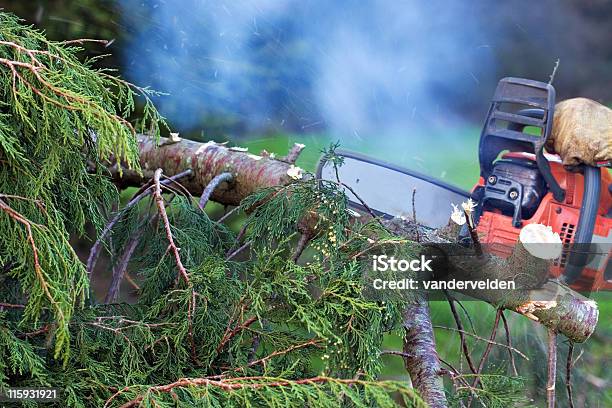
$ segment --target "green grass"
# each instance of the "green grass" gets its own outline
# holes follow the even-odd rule
[[[479,128],[472,126],[455,129],[452,134],[443,131],[428,133],[423,131],[405,135],[375,136],[368,138],[340,138],[327,134],[274,134],[264,137],[251,138],[240,144],[256,154],[265,149],[279,156],[283,156],[294,143],[301,143],[306,146],[296,164],[309,171],[314,171],[321,155],[319,151],[333,142],[340,141],[340,148],[361,153],[383,161],[421,172],[469,190],[476,182],[479,176],[478,157],[478,148]]]

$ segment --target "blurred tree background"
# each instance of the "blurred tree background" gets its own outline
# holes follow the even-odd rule
[[[480,127],[497,81],[507,75],[547,81],[557,58],[561,64],[554,81],[558,99],[582,96],[607,104],[612,103],[612,23],[612,2],[606,0],[529,2],[525,0],[456,2],[446,0],[389,2],[382,0],[336,2],[248,0],[209,3],[196,0],[76,0],[22,1],[0,0],[0,7],[45,30],[50,39],[98,38],[111,41],[108,47],[88,44],[87,57],[110,55],[95,62],[101,66],[119,69],[122,75],[134,82],[169,94],[155,101],[173,128],[184,137],[200,140],[234,141],[258,151],[262,149],[281,154],[296,140],[307,145],[311,153],[298,163],[312,170],[320,148],[338,139],[344,148],[360,151],[470,188],[478,173],[477,149]]]
[[[330,128],[316,98],[313,81],[319,75],[311,59],[324,57],[314,52],[328,39],[304,33],[304,25],[331,27],[325,19],[325,13],[338,13],[320,2],[308,1],[291,9],[289,19],[283,14],[266,21],[255,20],[257,16],[282,8],[262,1],[219,2],[216,6],[195,1],[70,0],[22,1],[0,0],[0,7],[45,30],[50,39],[94,38],[112,40],[110,47],[89,47],[88,55],[112,54],[96,63],[108,67],[120,68],[129,78],[172,94],[160,105],[178,130],[195,138],[199,136],[220,138],[280,132],[301,133],[325,132]],[[461,74],[456,82],[441,81],[428,91],[441,100],[451,98],[446,107],[472,123],[479,124],[488,106],[488,101],[498,79],[504,76],[518,76],[547,81],[556,59],[560,59],[561,65],[554,83],[560,100],[581,95],[608,104],[612,102],[612,30],[612,2],[606,0],[540,1],[513,0],[505,2],[476,1],[439,21],[434,16],[449,3],[437,0],[430,10],[433,29],[446,36],[445,24],[455,31],[463,19],[484,34],[466,37],[466,41],[485,40],[481,43],[468,44],[470,48],[485,50],[486,54],[473,54],[472,64],[487,64],[486,70]],[[234,67],[244,83],[232,83],[218,71],[212,60],[221,54],[208,45],[225,34],[223,27],[210,24],[212,19],[224,21],[243,19],[254,15],[248,39],[236,38],[229,44],[248,49],[249,60],[239,61],[246,66]],[[150,54],[162,54],[162,64],[173,65],[172,61],[163,50],[177,45],[177,35],[183,35],[180,52],[204,67],[199,76],[190,74],[189,69],[164,71],[159,65],[142,71],[138,64],[161,63]],[[181,86],[196,89],[201,100],[188,102],[200,112],[196,118],[189,118],[187,126],[177,115],[185,112],[180,97],[194,95],[185,93]],[[182,73],[173,83],[175,89],[166,89],[160,75]],[[391,113],[408,116],[414,108],[408,103]],[[349,10],[357,7],[355,2],[346,1],[336,8]],[[388,28],[372,17],[372,28],[379,31]],[[241,56],[245,50],[232,49],[223,54]],[[374,1],[371,8],[384,9],[389,4]],[[442,68],[448,72],[458,68],[452,65]],[[409,2],[399,3],[407,9],[414,5]],[[202,8],[214,9],[210,14],[201,12]],[[235,15],[238,8],[244,10],[244,15]],[[410,38],[399,38],[398,42],[410,42]],[[427,48],[427,39],[418,39],[422,44]],[[159,9],[167,9],[163,14],[155,13]],[[317,40],[322,44],[312,44],[308,40]],[[371,34],[375,37],[382,35],[378,31]],[[158,49],[141,49],[153,45]],[[203,14],[195,18],[189,14]]]
[[[50,39],[97,38],[111,41],[110,46],[87,45],[87,57],[111,54],[95,64],[116,69],[133,81],[172,94],[162,98],[160,109],[181,136],[195,139],[239,142],[256,153],[263,149],[282,155],[295,140],[308,145],[298,164],[313,171],[321,147],[339,138],[342,145],[440,177],[469,189],[478,175],[477,148],[479,129],[498,78],[515,75],[547,82],[555,61],[560,58],[560,68],[554,81],[558,100],[582,95],[610,105],[612,101],[612,1],[605,0],[473,2],[443,15],[444,1],[434,1],[430,9],[432,26],[416,41],[426,54],[429,40],[436,41],[437,31],[453,37],[455,29],[475,20],[474,35],[464,39],[472,53],[465,56],[473,70],[464,71],[443,53],[431,56],[445,79],[430,81],[426,93],[435,100],[423,109],[406,95],[405,103],[384,91],[401,85],[402,75],[383,83],[383,92],[366,90],[367,96],[357,112],[367,112],[384,127],[398,117],[422,119],[429,127],[387,128],[378,135],[370,129],[363,133],[349,125],[364,119],[351,114],[349,107],[365,93],[349,93],[347,99],[336,101],[341,109],[345,104],[348,128],[328,119],[326,105],[317,100],[316,82],[321,75],[312,58],[332,58],[320,50],[327,39],[325,32],[335,24],[325,14],[351,16],[352,1],[339,2],[328,11],[323,1],[304,1],[289,10],[310,26],[322,26],[311,42],[304,41],[304,25],[280,17],[266,22],[248,17],[249,37],[232,42],[236,49],[225,49],[221,54],[249,55],[248,60],[237,58],[228,69],[232,80],[218,72],[208,44],[227,33],[208,24],[207,18],[225,21],[246,17],[231,14],[242,6],[258,15],[257,2],[211,3],[192,1],[70,0],[22,1],[0,0],[0,7],[45,30]],[[582,350],[575,371],[576,406],[612,406],[610,370],[605,369],[611,362],[610,296],[603,293],[599,329]],[[545,332],[524,318],[511,316],[515,347],[529,351],[532,360],[520,362],[519,372],[533,374],[530,385],[534,399],[539,399],[545,382]],[[465,306],[473,317],[476,334],[489,330],[495,310],[485,305],[469,302]],[[461,351],[457,336],[439,329],[436,334],[440,352],[456,364]],[[346,86],[365,87],[382,83],[365,75],[365,82],[347,82],[351,69],[332,71],[337,75],[326,83],[331,93]],[[432,320],[447,327],[454,324],[445,302],[432,305]],[[396,30],[372,16],[372,36]],[[404,375],[401,359],[389,356],[390,377]],[[412,38],[384,38],[398,50]],[[498,366],[507,365],[505,350],[494,350]],[[374,72],[385,75],[387,60],[366,62],[378,65]],[[215,12],[191,18],[203,7],[214,7]],[[175,61],[166,54],[167,49],[178,46]],[[395,73],[410,69],[410,58],[405,66],[392,67]],[[374,1],[372,7],[385,8],[391,3]],[[196,65],[176,70],[185,59]],[[405,141],[394,134],[417,134]],[[345,66],[357,68],[360,61],[349,60]],[[398,338],[389,338],[389,347],[397,346]],[[487,42],[473,42],[482,32]],[[399,3],[399,7],[411,8],[411,3]],[[381,114],[378,110],[389,106],[394,107]],[[276,9],[264,0],[266,10]],[[464,40],[458,31],[456,42]],[[169,71],[162,69],[166,65],[175,67]]]

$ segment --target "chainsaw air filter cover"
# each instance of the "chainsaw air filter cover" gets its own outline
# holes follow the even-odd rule
[[[507,158],[496,161],[485,183],[482,201],[485,210],[492,208],[501,210],[504,214],[512,216],[516,225],[522,220],[531,218],[538,208],[544,196],[548,191],[547,184],[534,161],[526,158]]]

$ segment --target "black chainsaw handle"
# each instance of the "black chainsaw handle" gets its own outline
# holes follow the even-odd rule
[[[536,162],[541,173],[556,201],[562,203],[565,199],[565,190],[562,189],[554,177],[551,170],[548,160],[545,158],[543,149],[539,151],[535,151]],[[544,109],[534,108],[529,108],[525,109],[522,109],[517,112],[518,115],[526,116],[538,119],[543,119],[545,114]],[[526,125],[512,122],[508,124],[508,129],[515,131],[522,132]],[[552,126],[552,121],[550,120],[548,126]],[[550,133],[549,129],[546,134]]]
[[[573,242],[565,269],[563,273],[563,280],[569,285],[576,281],[581,275],[585,266],[588,262],[588,258],[598,211],[601,189],[601,172],[600,168],[583,165],[584,184],[583,199],[581,205],[579,218]]]

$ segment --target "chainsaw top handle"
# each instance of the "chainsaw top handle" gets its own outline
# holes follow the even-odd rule
[[[581,205],[579,219],[577,224],[573,242],[565,269],[563,273],[563,278],[566,284],[570,285],[580,277],[585,266],[588,262],[588,256],[591,251],[591,246],[599,205],[601,189],[601,168],[584,165],[579,169],[583,172],[584,178],[584,184],[583,199]]]
[[[493,170],[494,163],[502,152],[508,150],[512,152],[523,152],[535,154],[537,166],[556,201],[563,202],[565,198],[565,192],[560,186],[552,174],[549,163],[544,155],[544,147],[552,131],[555,102],[555,90],[553,86],[542,82],[519,78],[507,77],[499,81],[489,109],[481,135],[479,146],[479,158],[481,170],[481,175],[486,181]],[[536,127],[540,129],[540,135],[534,135],[522,132],[525,127]]]

